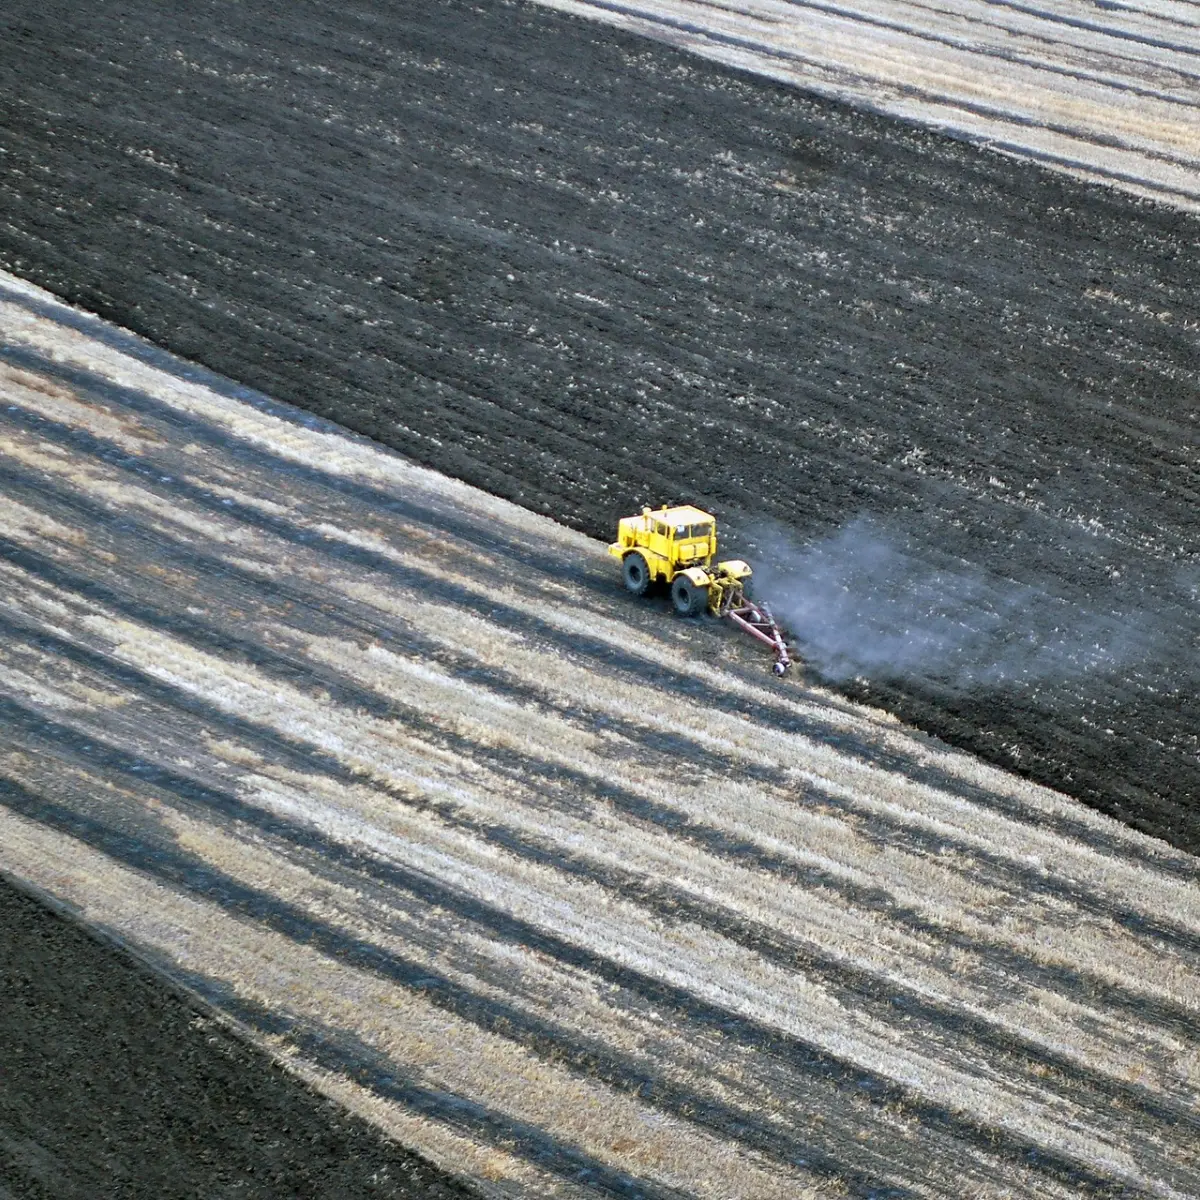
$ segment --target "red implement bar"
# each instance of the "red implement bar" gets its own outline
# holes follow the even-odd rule
[[[767,606],[744,600],[741,606],[729,610],[726,614],[730,620],[749,634],[772,648],[775,653],[774,673],[779,676],[783,675],[791,662],[782,632]]]

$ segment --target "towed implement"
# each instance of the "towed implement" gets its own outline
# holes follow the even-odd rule
[[[621,560],[625,587],[634,595],[643,596],[655,583],[668,585],[674,608],[680,615],[690,617],[706,611],[719,618],[725,618],[771,648],[775,655],[773,673],[783,675],[790,662],[785,639],[768,606],[750,599],[751,567],[737,558],[716,563],[717,543],[714,516],[696,507],[686,505],[656,509],[644,508],[640,515],[620,519],[616,541],[609,546],[609,553]]]

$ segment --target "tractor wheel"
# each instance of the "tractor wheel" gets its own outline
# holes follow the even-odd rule
[[[641,596],[647,592],[651,579],[649,567],[647,562],[643,555],[638,552],[632,552],[623,559],[623,574],[625,585],[628,591],[634,595]]]
[[[752,578],[745,578],[742,582],[743,595],[746,601],[753,602],[754,598],[754,586]]]
[[[674,580],[671,587],[671,596],[675,609],[680,615],[690,617],[698,615],[707,607],[708,591],[707,587],[698,587],[685,575],[680,574]]]

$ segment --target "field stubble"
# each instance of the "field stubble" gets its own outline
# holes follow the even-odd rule
[[[1006,640],[1026,646],[999,686],[978,686],[977,673],[876,666],[843,683],[870,704],[1188,850],[1200,849],[1196,573],[1196,215],[1081,182],[761,77],[752,48],[717,47],[704,22],[787,40],[789,28],[867,66],[867,92],[900,82],[879,104],[953,112],[969,123],[1018,122],[1018,139],[1084,140],[1099,156],[1123,156],[1141,182],[1194,191],[1194,15],[1186,6],[902,5],[620,3],[604,11],[689,14],[688,47],[734,53],[738,69],[543,6],[444,0],[425,4],[309,3],[284,23],[264,0],[170,8],[135,0],[116,11],[26,0],[6,5],[0,63],[15,103],[0,130],[0,264],[183,355],[394,447],[436,469],[599,537],[637,505],[686,498],[715,509],[756,562],[768,557],[764,524],[781,526],[796,545],[836,551],[847,528],[874,517],[918,579],[965,587],[950,624],[988,656]],[[849,69],[828,75],[815,52],[789,81],[854,86]],[[920,62],[947,68],[923,96],[903,88]],[[1095,658],[1122,641],[1145,642],[1142,654]],[[1048,627],[1050,645],[1026,643],[1034,616]],[[221,484],[232,504],[242,489],[234,471]],[[1060,620],[1073,632],[1065,656],[1055,640]],[[851,620],[852,643],[876,642]]]
[[[626,598],[601,547],[583,536],[170,359],[7,280],[0,315],[6,347],[0,422],[2,505],[0,868],[60,898],[211,1000],[302,1076],[490,1194],[797,1195],[1074,1195],[1116,1188],[1164,1196],[1194,1194],[1200,1045],[1200,892],[1193,858],[801,680],[773,682],[756,648],[711,622],[686,623]]]

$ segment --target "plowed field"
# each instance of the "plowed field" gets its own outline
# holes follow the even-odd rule
[[[20,1],[5,8],[0,264],[189,358],[373,437],[439,470],[601,537],[637,505],[682,498],[715,508],[752,558],[767,559],[761,523],[774,522],[799,546],[832,548],[865,517],[884,524],[885,570],[833,572],[828,596],[869,603],[896,574],[956,597],[947,618],[977,650],[976,668],[1040,630],[1018,671],[997,687],[951,661],[850,664],[846,686],[937,734],[1191,850],[1200,849],[1197,387],[1198,220],[729,70],[625,33],[528,5],[305,3],[282,19],[268,3],[83,7]],[[881,644],[851,606],[843,615],[851,646]],[[924,626],[926,612],[904,610],[893,637]],[[810,664],[834,667],[820,646],[802,646]]]
[[[0,14],[0,265],[151,339],[146,343],[0,277],[0,866],[192,991],[169,994],[11,892],[0,892],[0,1196],[387,1195],[475,1186],[492,1196],[1194,1196],[1200,1192],[1200,887],[1197,445],[1197,218],[786,87],[783,79],[1187,206],[1195,205],[1195,16],[1186,4],[720,3],[553,1],[623,29],[508,0],[76,4],[11,0]],[[712,506],[793,621],[806,671],[777,685],[753,644],[625,597],[599,543],[618,515],[669,498]],[[197,1008],[202,999],[359,1122],[296,1088]],[[449,1169],[457,1183],[371,1137],[369,1124]],[[630,34],[632,28],[674,41],[723,65]]]
[[[755,647],[718,622],[688,622],[626,597],[601,544],[179,362],[10,279],[1,292],[0,707],[0,868],[55,896],[233,1017],[305,1079],[490,1194],[681,1196],[1196,1194],[1200,1067],[1200,895],[1197,860],[800,680],[773,681]]]

